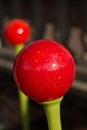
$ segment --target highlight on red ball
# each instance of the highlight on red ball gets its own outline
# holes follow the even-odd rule
[[[68,50],[62,45],[61,44],[51,40],[38,40],[31,43],[22,50],[17,56],[14,62],[13,73],[15,81],[20,90],[26,95],[30,98],[34,100],[39,102],[43,102],[47,101],[54,100],[63,96],[64,96],[71,86],[75,76],[75,64],[72,56]]]
[[[20,19],[14,19],[10,21],[5,25],[5,26],[3,30],[3,35],[6,40],[11,44],[14,45],[19,44],[23,44],[29,39],[31,31],[29,24],[24,20]]]

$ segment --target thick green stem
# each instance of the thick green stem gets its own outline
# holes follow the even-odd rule
[[[28,111],[29,107],[29,103],[28,105],[29,99],[29,98],[23,94],[20,90],[18,90],[19,94],[20,110],[21,110],[22,124],[22,126],[23,130],[29,130],[30,128],[28,127],[30,127],[29,123],[29,119],[28,114],[29,116],[29,109]],[[15,55],[17,55],[22,48],[23,50],[24,44],[20,44],[15,46],[14,47]]]
[[[60,113],[60,105],[62,98],[62,97],[56,100],[42,103],[43,106],[46,113],[48,125],[49,130],[62,130],[61,124]]]

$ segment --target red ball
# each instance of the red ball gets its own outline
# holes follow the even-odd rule
[[[39,102],[41,102],[53,100],[58,98],[62,96],[67,92],[71,85],[74,79],[75,73],[75,66],[74,61],[71,55],[67,49],[65,49],[65,47],[58,43],[54,41],[48,40],[39,40],[33,42],[24,48],[17,56],[14,63],[13,72],[14,78],[20,90],[26,95],[30,98]]]
[[[11,44],[14,45],[19,44],[23,44],[27,41],[30,36],[30,31],[31,33],[29,25],[28,24],[28,23],[23,20],[19,19],[14,19],[12,20],[6,24],[6,25],[3,30],[3,34],[5,39]]]

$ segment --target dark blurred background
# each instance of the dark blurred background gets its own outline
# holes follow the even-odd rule
[[[6,42],[3,37],[3,29],[6,22],[12,19],[17,18],[21,18],[27,21],[30,25],[32,30],[32,34],[27,44],[30,42],[34,40],[41,39],[51,39],[60,42],[70,51],[74,58],[76,65],[76,76],[74,81],[69,91],[65,96],[61,105],[61,117],[63,130],[87,130],[87,1],[85,0],[0,0],[0,130],[21,130],[21,118],[19,101],[17,88],[12,75],[12,66],[14,59],[14,54],[13,47],[7,43]],[[29,100],[29,105],[31,129],[32,130],[36,129],[41,130],[47,130],[48,128],[45,114],[43,109],[42,106],[31,100]]]

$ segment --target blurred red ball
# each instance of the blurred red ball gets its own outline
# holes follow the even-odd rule
[[[11,44],[14,45],[19,44],[23,44],[27,41],[30,36],[31,31],[30,28],[30,27],[27,22],[21,19],[14,19],[10,21],[5,25],[5,26],[3,30],[3,34],[5,39]]]
[[[39,40],[33,42],[24,48],[17,56],[14,63],[13,72],[14,78],[19,89],[26,95],[32,99],[37,101],[40,102],[48,101],[56,99],[64,95],[69,89],[74,79],[75,73],[75,66],[74,61],[71,55],[67,49],[65,47],[58,43],[54,41],[48,40]]]

